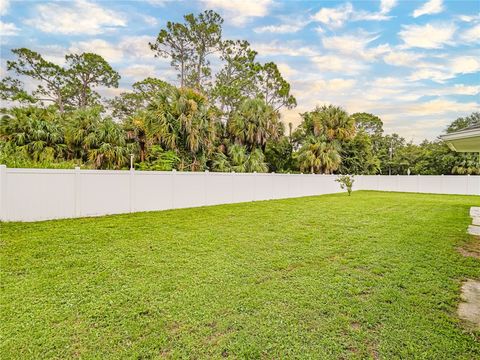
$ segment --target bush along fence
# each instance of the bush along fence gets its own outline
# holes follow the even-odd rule
[[[254,201],[328,194],[342,191],[335,175],[248,173],[184,172],[135,171],[81,170],[25,169],[11,168],[0,165],[0,221],[32,221],[105,215],[144,211],[162,210]],[[480,195],[480,176],[355,176],[353,190],[372,190],[474,195]]]

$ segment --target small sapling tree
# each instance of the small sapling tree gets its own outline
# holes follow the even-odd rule
[[[335,181],[339,183],[341,188],[342,189],[346,189],[350,197],[352,190],[354,181],[354,177],[349,175],[339,175]]]

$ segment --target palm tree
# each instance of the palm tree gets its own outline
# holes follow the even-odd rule
[[[0,119],[0,139],[5,142],[29,158],[34,161],[52,161],[64,158],[66,147],[64,143],[64,132],[60,120],[59,114],[53,109],[46,109],[34,107],[27,107],[25,108],[13,108],[5,115]]]
[[[100,108],[79,109],[69,115],[66,133],[66,141],[71,157],[80,159],[84,162],[91,163],[95,168],[102,169],[114,168],[119,169],[128,165],[128,155],[133,152],[133,145],[126,143],[126,135],[120,125],[115,122],[110,118],[103,119],[100,114]]]
[[[121,127],[110,118],[107,118],[98,123],[96,128],[85,140],[85,144],[88,148],[88,159],[96,168],[100,169],[123,168],[128,162],[128,156],[130,152],[130,148],[126,144],[125,135]]]
[[[217,152],[212,155],[211,165],[210,168],[212,171],[221,172],[227,172],[231,171],[232,168],[228,158],[224,153],[220,152]]]
[[[302,171],[308,171],[312,173],[320,173],[329,174],[338,169],[341,163],[341,159],[338,147],[335,143],[328,142],[323,139],[315,137],[309,137],[302,147],[299,151],[298,158],[299,166]]]
[[[246,147],[237,144],[233,144],[229,149],[229,154],[231,167],[233,171],[238,172],[268,172],[268,167],[265,162],[265,158],[263,152],[259,149],[255,149],[248,153]]]
[[[284,127],[279,118],[279,113],[260,99],[246,99],[232,115],[227,124],[227,130],[235,144],[246,145],[249,150],[259,147],[264,151],[267,141],[277,139],[284,133]]]
[[[265,161],[265,157],[263,152],[259,149],[254,149],[248,156],[246,164],[246,168],[247,172],[256,172],[263,173],[268,171],[268,166]]]
[[[247,156],[246,149],[243,145],[235,144],[229,147],[228,153],[230,160],[232,170],[236,172],[242,173],[247,171]]]
[[[207,157],[214,153],[214,145],[217,134],[217,114],[209,104],[207,98],[194,90],[185,88],[181,89],[169,88],[161,92],[156,96],[148,107],[144,123],[148,124],[145,131],[150,144],[157,143],[165,149],[175,151],[181,159],[178,167],[194,171],[206,168]]]
[[[334,141],[332,140],[342,141],[351,140],[355,134],[355,122],[353,117],[349,116],[347,112],[340,107],[331,105],[325,106],[317,107],[314,111],[302,114],[308,127],[311,127],[310,131],[306,130],[308,135],[308,131],[315,136],[325,136],[328,141]]]

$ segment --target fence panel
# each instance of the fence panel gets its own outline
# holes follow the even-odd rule
[[[231,203],[232,201],[233,183],[230,174],[226,173],[209,173],[208,171],[205,175],[205,185],[206,193],[205,197],[206,201],[206,205],[213,205]]]
[[[75,172],[71,170],[64,171],[56,170],[30,169],[6,169],[2,177],[2,190],[6,191],[2,195],[4,210],[2,211],[3,215],[1,220],[10,220],[31,221],[75,217],[77,204],[74,190],[76,185]]]
[[[132,171],[68,170],[34,169],[10,169],[0,164],[0,221],[30,221],[100,215],[179,208],[285,198],[334,193],[341,191],[335,175],[289,174],[258,174],[236,173]],[[480,176],[355,176],[354,190],[374,190],[473,195],[480,195]]]
[[[130,171],[99,171],[81,170],[79,176],[79,182],[76,189],[79,193],[79,199],[80,205],[79,216],[93,216],[106,214],[127,213],[131,211],[130,196],[131,191],[130,186]]]
[[[173,172],[141,171],[135,171],[133,177],[133,188],[132,205],[133,211],[141,211],[164,210],[173,208]]]

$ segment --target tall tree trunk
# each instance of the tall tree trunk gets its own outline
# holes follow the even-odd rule
[[[63,100],[61,95],[59,95],[57,99],[57,104],[59,108],[60,114],[63,114],[64,112],[64,107]]]
[[[185,67],[185,63],[183,59],[182,58],[181,65],[181,82],[180,87],[183,88],[184,86],[184,77]]]
[[[201,90],[201,85],[200,87],[201,79],[201,65],[203,61],[203,60],[202,56],[199,56],[199,60],[197,66],[197,77],[196,86],[198,91],[200,92]]]
[[[85,108],[86,106],[86,100],[87,96],[86,91],[87,93],[87,87],[85,83],[84,83],[82,87],[81,98],[81,102],[80,106],[81,108]]]
[[[141,141],[139,142],[140,148],[140,161],[143,162],[145,161],[145,142]]]

